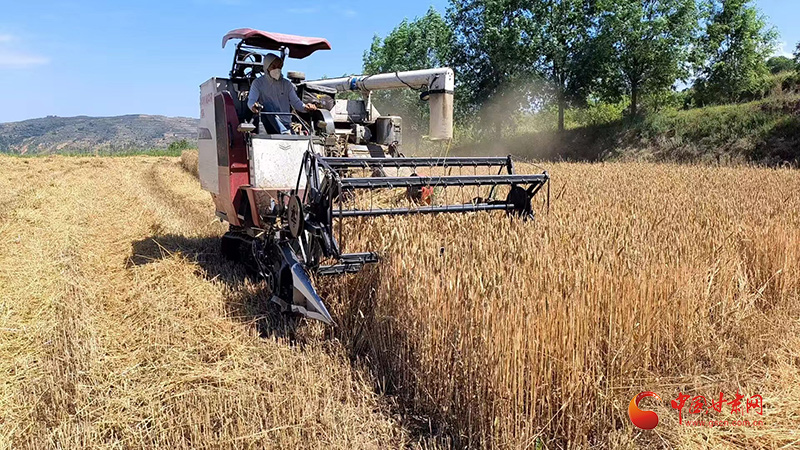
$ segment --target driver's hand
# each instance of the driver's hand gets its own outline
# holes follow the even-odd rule
[[[258,113],[263,109],[263,105],[259,104],[261,103],[255,102],[251,109],[253,111],[251,112]]]
[[[307,111],[315,111],[318,109],[315,104],[311,103],[307,103],[309,104],[304,105]]]

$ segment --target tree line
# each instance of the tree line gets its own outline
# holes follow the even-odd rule
[[[627,113],[631,116],[641,115],[643,106],[656,107],[680,87],[689,87],[686,103],[698,106],[751,100],[763,94],[770,71],[795,69],[799,61],[780,57],[769,59],[777,48],[778,33],[750,0],[452,0],[443,16],[432,7],[423,17],[403,21],[384,38],[376,36],[364,56],[364,73],[376,73],[449,66],[455,70],[457,79],[456,105],[458,116],[476,119],[482,129],[500,130],[510,117],[522,111],[555,108],[558,112],[558,130],[564,130],[564,109],[585,106],[591,102],[618,102],[626,98],[629,102]],[[415,95],[406,92],[381,94],[407,113],[425,115]]]

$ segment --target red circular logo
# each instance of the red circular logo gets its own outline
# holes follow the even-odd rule
[[[639,428],[649,430],[655,428],[659,421],[658,416],[655,412],[647,410],[642,410],[638,407],[641,400],[647,397],[654,397],[659,400],[661,400],[657,394],[648,391],[646,392],[642,392],[632,399],[628,407],[628,413],[631,420],[634,425]]]

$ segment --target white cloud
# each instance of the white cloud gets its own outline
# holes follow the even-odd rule
[[[345,10],[341,13],[346,17],[354,17],[358,14],[357,11],[356,11],[352,9],[348,9],[346,10]]]
[[[321,10],[320,9],[316,7],[306,7],[302,8],[291,8],[287,9],[287,12],[291,14],[310,14],[317,13]]]
[[[778,42],[778,45],[774,56],[784,56],[790,58],[794,58],[793,52],[796,49],[784,41]]]
[[[6,51],[0,48],[0,67],[7,68],[27,68],[42,65],[49,63],[49,59],[41,56],[16,52]]]
[[[22,69],[42,65],[49,63],[49,59],[42,56],[21,51],[9,49],[7,44],[17,41],[15,35],[5,34],[0,34],[0,68]]]

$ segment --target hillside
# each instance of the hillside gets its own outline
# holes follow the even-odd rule
[[[790,448],[798,442],[800,299],[800,180],[792,170],[627,163],[593,164],[547,163],[553,182],[551,211],[529,222],[507,220],[501,213],[375,219],[355,222],[343,240],[350,250],[375,249],[383,261],[358,275],[317,280],[338,325],[332,329],[309,323],[287,336],[285,324],[271,305],[266,286],[219,256],[219,238],[226,228],[214,219],[212,199],[174,157],[0,158],[0,398],[0,448],[487,448]],[[683,427],[669,402],[683,392],[711,399],[722,392],[728,402],[735,393],[764,396],[763,417],[749,410],[743,418],[764,421],[764,426]],[[647,400],[661,419],[655,431],[637,430],[627,417],[627,403],[640,391],[658,392],[663,401]],[[731,420],[727,409],[702,416],[708,420]]]
[[[68,117],[51,116],[17,122],[0,123],[0,153],[6,153],[27,155],[34,154],[70,153],[113,153],[118,151],[163,148],[176,141],[185,140],[192,142],[196,139],[197,119],[182,117],[171,117],[147,115],[125,115],[110,117],[90,117],[86,116]]]
[[[539,160],[608,161],[618,160],[637,161],[730,164],[753,163],[771,166],[787,164],[800,167],[800,95],[781,95],[747,103],[723,105],[689,109],[666,108],[637,119],[623,118],[620,111],[578,111],[579,115],[564,132],[560,133],[541,125],[554,123],[547,114],[523,119],[519,131],[491,140],[459,143],[455,146],[454,153],[479,155],[488,153],[500,155],[512,154],[519,157]]]

